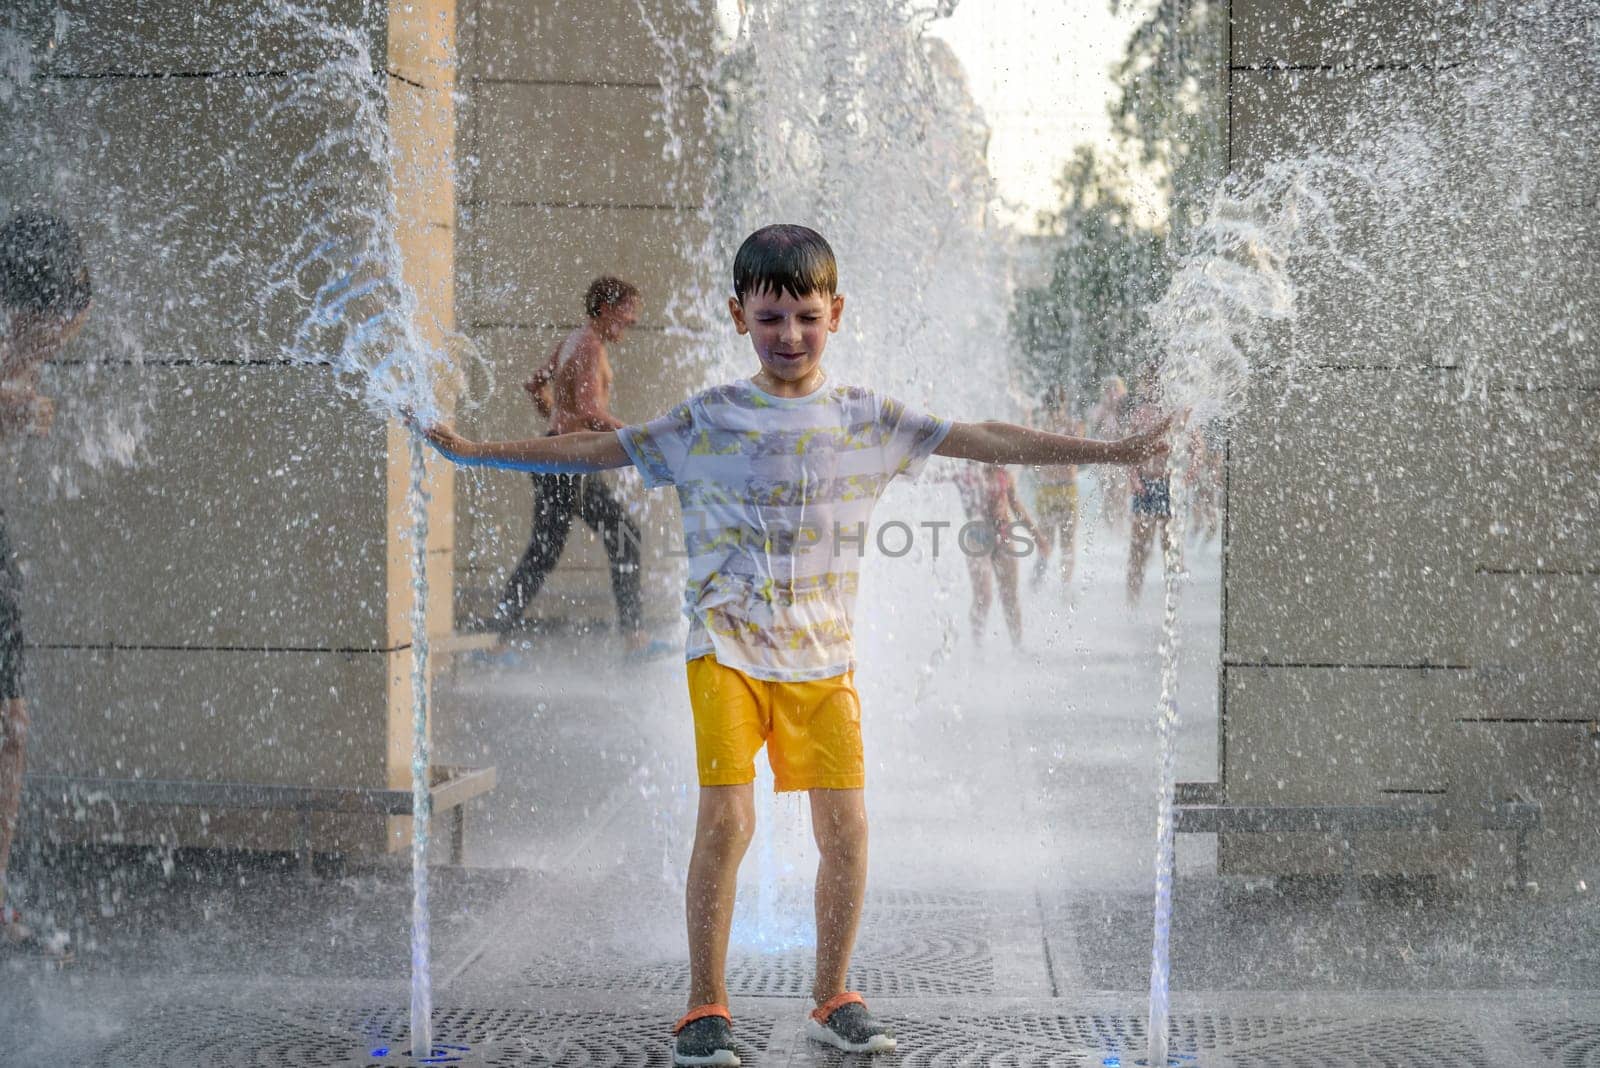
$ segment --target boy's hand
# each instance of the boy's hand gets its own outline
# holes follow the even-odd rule
[[[1139,464],[1155,459],[1164,459],[1170,451],[1171,445],[1168,436],[1174,424],[1187,418],[1188,411],[1171,413],[1150,429],[1123,438],[1121,444],[1125,454],[1124,463]]]
[[[528,394],[541,416],[549,417],[553,409],[553,398],[548,379],[541,376],[537,376],[523,384],[523,388]]]
[[[463,437],[446,424],[433,424],[420,429],[426,439],[448,457],[462,459],[473,459],[476,455],[477,443]]]

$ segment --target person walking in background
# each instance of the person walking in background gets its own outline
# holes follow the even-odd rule
[[[1033,576],[1034,588],[1038,587],[1048,570],[1048,560],[1052,551],[1056,556],[1065,594],[1069,596],[1075,569],[1077,535],[1079,516],[1078,465],[1059,465],[1039,468],[1037,477],[1039,481],[1036,499],[1039,521],[1048,539],[1036,558]],[[1039,420],[1040,428],[1053,433],[1082,438],[1086,433],[1085,421],[1073,414],[1065,387],[1056,385],[1046,391],[1042,415]]]
[[[39,391],[40,369],[78,334],[87,318],[91,299],[90,277],[81,240],[63,220],[42,211],[19,211],[0,226],[0,440],[11,440],[22,434],[44,435],[52,428],[54,401]],[[41,941],[19,911],[8,890],[9,856],[19,819],[29,715],[25,693],[24,656],[21,609],[22,576],[0,510],[0,945],[35,944],[59,956],[66,951],[63,938]]]
[[[643,627],[640,585],[640,533],[600,473],[554,474],[532,473],[534,503],[531,540],[511,575],[498,602],[491,625],[500,634],[502,648],[562,554],[575,514],[600,536],[607,555],[625,655],[636,659],[671,652],[666,642],[651,642]],[[523,385],[541,414],[549,418],[549,436],[582,431],[614,431],[625,425],[609,412],[613,375],[607,346],[620,343],[639,318],[640,296],[636,287],[616,277],[602,276],[591,282],[583,301],[587,320],[558,343],[546,364]]]
[[[1115,437],[1123,432],[1127,414],[1128,394],[1126,385],[1120,376],[1110,376],[1104,381],[1101,395],[1087,415],[1088,432],[1098,437]],[[1129,474],[1121,468],[1099,469],[1096,474],[1099,490],[1101,518],[1112,531],[1121,531],[1128,514]]]
[[[1032,553],[1048,554],[1049,542],[1019,498],[1015,480],[1005,466],[970,463],[962,467],[955,479],[968,523],[962,528],[959,547],[965,556],[972,583],[973,597],[970,616],[974,642],[980,646],[996,586],[1013,648],[1021,648],[1023,628],[1018,586],[1019,558]],[[1018,537],[1019,529],[1028,531],[1031,542]]]
[[[1131,468],[1131,493],[1130,502],[1131,526],[1127,581],[1127,597],[1130,605],[1138,603],[1141,593],[1152,539],[1158,530],[1163,554],[1170,550],[1169,520],[1171,515],[1171,494],[1164,456],[1153,456]],[[1160,407],[1161,384],[1155,367],[1151,364],[1140,371],[1126,423],[1130,432],[1137,434],[1158,424],[1166,415]]]

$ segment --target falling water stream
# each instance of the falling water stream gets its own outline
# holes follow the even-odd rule
[[[376,77],[365,40],[359,34],[329,26],[314,13],[286,6],[274,16],[289,18],[341,48],[341,55],[304,78],[298,88],[270,106],[258,124],[305,121],[297,111],[327,107],[329,101],[343,101],[354,110],[347,125],[331,127],[294,162],[298,185],[269,195],[262,203],[262,211],[300,210],[313,220],[282,254],[269,279],[268,293],[288,292],[308,306],[296,335],[295,356],[309,363],[331,363],[343,388],[386,422],[407,411],[424,423],[437,417],[440,384],[458,380],[463,368],[449,368],[450,356],[425,342],[419,327],[420,308],[416,293],[404,282],[397,230],[396,160],[383,77]],[[432,770],[429,738],[428,535],[427,446],[415,432],[407,439],[407,508],[412,569],[410,626],[412,717],[411,788],[410,1047],[416,1061],[433,1056],[428,852],[430,839]],[[351,166],[369,173],[366,185],[348,182]]]
[[[427,447],[415,433],[409,437],[410,480],[408,494],[411,515],[413,602],[411,617],[413,656],[412,850],[411,996],[410,1025],[413,1057],[419,1060],[433,1055],[427,854],[431,821],[431,766],[428,717],[429,704],[427,609],[428,495],[425,488]]]
[[[1159,797],[1155,867],[1155,895],[1148,1023],[1149,1065],[1167,1065],[1170,962],[1169,954],[1174,868],[1174,810],[1177,758],[1179,629],[1178,620],[1180,589],[1184,573],[1182,556],[1187,506],[1180,488],[1188,460],[1187,435],[1180,432],[1167,467],[1170,507],[1163,557],[1163,616],[1161,649],[1161,685],[1157,722]]]

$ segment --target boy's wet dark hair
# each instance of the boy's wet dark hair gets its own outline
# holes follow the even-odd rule
[[[637,287],[628,282],[613,276],[601,276],[593,280],[587,290],[584,303],[586,314],[591,318],[597,317],[604,308],[619,305],[629,300],[638,298],[639,294]]]
[[[15,313],[73,318],[89,306],[91,295],[90,277],[81,240],[65,221],[49,213],[36,210],[22,210],[13,214],[0,228],[0,307]]]
[[[735,256],[733,268],[733,284],[736,298],[742,302],[747,293],[770,291],[779,295],[786,292],[797,298],[819,293],[831,298],[837,291],[837,265],[832,249],[820,234],[807,227],[791,224],[774,224],[759,229],[746,238]]]

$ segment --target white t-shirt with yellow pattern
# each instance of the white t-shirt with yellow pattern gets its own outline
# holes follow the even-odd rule
[[[833,677],[855,668],[852,625],[860,564],[871,510],[889,481],[900,474],[914,477],[949,431],[951,424],[860,387],[826,386],[802,398],[777,398],[745,380],[702,391],[655,421],[618,430],[618,437],[648,487],[676,485],[682,507],[688,574],[684,610],[690,621],[686,658],[714,653],[719,662],[760,680],[801,681]]]

